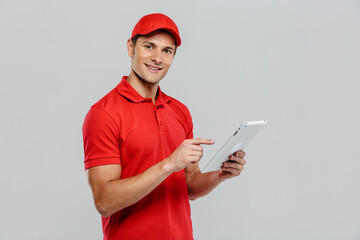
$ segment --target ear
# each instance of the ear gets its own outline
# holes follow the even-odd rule
[[[127,47],[128,55],[129,57],[133,57],[134,49],[133,43],[132,42],[130,38],[127,40]]]

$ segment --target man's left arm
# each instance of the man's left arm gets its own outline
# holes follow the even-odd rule
[[[243,169],[246,162],[244,158],[245,156],[245,152],[239,151],[230,156],[228,161],[224,162],[221,170],[210,172],[205,173],[201,173],[198,163],[191,164],[190,166],[186,167],[185,172],[188,190],[190,200],[194,200],[198,198],[206,195],[209,193],[221,183],[227,179],[235,177],[240,175]]]

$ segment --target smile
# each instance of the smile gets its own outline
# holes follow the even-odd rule
[[[145,64],[147,68],[150,72],[157,72],[163,69],[159,67],[156,67]]]

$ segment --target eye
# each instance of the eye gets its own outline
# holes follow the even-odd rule
[[[153,47],[150,45],[144,45],[145,48],[149,50],[151,50]]]
[[[165,49],[164,52],[168,54],[172,54],[172,51],[168,49]]]

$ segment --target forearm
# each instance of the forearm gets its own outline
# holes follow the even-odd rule
[[[171,173],[165,161],[163,161],[151,167],[144,172],[138,175],[129,178],[113,180],[105,182],[100,192],[94,193],[95,203],[97,209],[102,216],[107,217],[120,210],[127,207],[132,205],[137,202],[143,198],[158,186],[162,181],[168,177]]]
[[[202,155],[202,148],[199,144],[212,144],[213,140],[197,138],[197,139],[186,139],[171,155],[160,162],[149,168],[141,174],[128,178],[121,178],[121,172],[122,170],[120,165],[109,165],[94,167],[89,169],[88,172],[89,183],[92,189],[96,208],[102,216],[107,217],[114,213],[139,201],[152,191],[164,180],[172,173],[182,170],[193,163],[197,163],[200,159]]]
[[[194,200],[197,198],[204,196],[209,193],[222,182],[226,180],[234,177],[239,176],[243,169],[246,162],[244,159],[245,152],[239,151],[229,156],[229,161],[223,162],[221,169],[222,170],[205,173],[201,173],[200,169],[198,164],[193,164],[189,166],[185,169],[188,191],[190,200]]]
[[[189,178],[187,182],[189,197],[190,200],[194,200],[198,198],[206,195],[216,188],[219,184],[225,180],[226,179],[220,178],[219,173],[218,171],[212,172],[203,173],[199,170],[195,172],[189,177]]]

